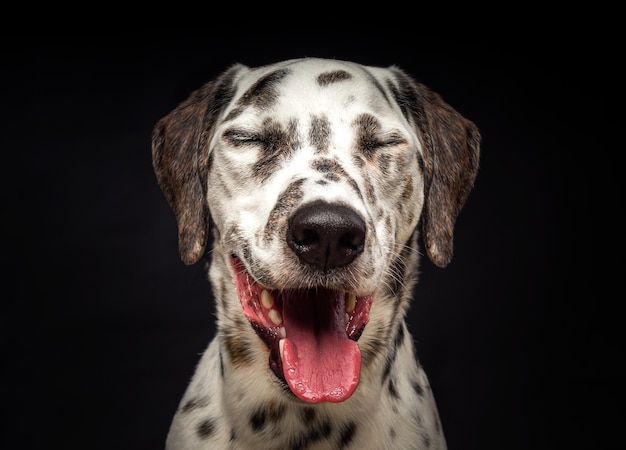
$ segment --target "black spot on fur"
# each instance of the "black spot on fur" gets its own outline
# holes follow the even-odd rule
[[[209,397],[195,397],[190,399],[182,406],[181,411],[183,413],[188,413],[197,409],[206,407],[209,403]]]
[[[225,375],[223,357],[221,350],[219,353],[219,359],[220,373],[222,378],[224,378]]]
[[[206,439],[210,437],[215,433],[216,423],[214,419],[209,418],[199,423],[196,429],[197,435],[202,439]]]
[[[404,337],[404,332],[403,323],[399,323],[394,340],[394,344],[391,349],[391,351],[384,369],[383,373],[382,382],[389,376],[392,367],[395,361],[397,354],[397,350],[402,344]]]
[[[314,426],[304,435],[296,435],[294,436],[289,448],[292,450],[304,450],[312,444],[323,439],[328,439],[332,432],[332,424],[328,421],[323,421],[318,425]]]
[[[338,444],[338,448],[341,449],[347,448],[347,447],[353,439],[356,432],[357,427],[355,422],[349,422],[346,426],[342,428],[339,439]]]
[[[259,431],[265,425],[266,421],[266,416],[264,411],[262,410],[258,410],[254,412],[250,418],[250,424],[253,430],[255,431]]]
[[[280,404],[276,404],[272,403],[267,406],[267,414],[268,420],[275,423],[281,420],[285,413],[285,409],[284,405]]]
[[[391,396],[396,399],[399,399],[400,397],[395,385],[395,381],[394,380],[391,376],[388,382],[388,391]]]
[[[316,413],[314,409],[310,407],[306,407],[308,408],[304,408],[301,412],[302,414],[302,418],[305,423],[310,424],[315,418]]]
[[[405,335],[405,328],[404,328],[401,323],[398,327],[398,331],[396,335],[395,341],[395,345],[399,347],[402,343],[404,341]]]
[[[332,426],[330,422],[326,420],[321,423],[319,428],[322,436],[329,436],[332,432]]]
[[[423,397],[424,394],[424,390],[420,383],[418,381],[414,381],[412,384],[412,386],[414,390],[419,397]]]
[[[260,408],[254,412],[250,418],[250,425],[254,431],[258,431],[264,427],[267,422],[271,422],[275,423],[279,422],[284,415],[285,411],[285,407],[282,405],[271,403],[273,404],[269,404],[264,408]]]

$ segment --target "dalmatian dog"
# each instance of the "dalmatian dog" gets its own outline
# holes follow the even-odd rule
[[[347,449],[445,449],[446,442],[429,382],[417,356],[405,319],[417,278],[421,244],[434,264],[443,268],[452,260],[454,224],[473,186],[478,168],[480,131],[438,95],[396,66],[381,68],[332,59],[300,58],[254,68],[236,64],[198,89],[155,125],[152,136],[153,165],[158,183],[177,220],[180,256],[185,264],[194,264],[207,257],[207,270],[215,303],[216,333],[200,359],[167,433],[167,450],[217,449],[292,450]]]

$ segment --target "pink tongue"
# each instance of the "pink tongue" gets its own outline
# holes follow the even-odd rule
[[[284,342],[283,365],[283,374],[292,392],[302,400],[313,403],[324,402],[340,402],[349,398],[355,390],[359,381],[361,362],[361,355],[357,343],[347,337],[346,330],[344,293],[318,288],[290,298],[284,303],[283,318],[287,336]]]

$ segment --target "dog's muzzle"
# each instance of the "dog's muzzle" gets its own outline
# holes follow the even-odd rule
[[[353,292],[321,286],[292,289],[269,289],[257,283],[239,258],[233,257],[232,264],[243,312],[270,350],[269,363],[274,373],[285,382],[297,397],[307,402],[342,402],[354,393],[360,379],[361,355],[357,342],[369,320],[369,313],[374,295],[358,296]],[[286,236],[287,243],[304,266],[319,274],[345,269],[362,253],[365,245],[366,225],[356,212],[343,205],[315,202],[298,209],[289,220]]]

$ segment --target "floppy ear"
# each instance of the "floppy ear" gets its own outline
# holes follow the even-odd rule
[[[420,83],[415,81],[399,70],[395,69],[400,81],[400,102],[403,109],[416,125],[423,148],[424,191],[425,197],[422,219],[423,238],[428,256],[436,266],[445,267],[451,261],[453,252],[453,232],[456,219],[470,192],[473,187],[479,164],[480,133],[475,124],[464,117],[445,102],[439,95]]]
[[[424,146],[425,199],[423,218],[423,234],[427,252],[432,262],[438,266],[444,267],[451,261],[453,252],[453,230],[458,215],[473,187],[479,164],[480,133],[477,127],[444,102],[438,95],[428,91],[424,108],[428,128],[424,131],[430,135]]]
[[[183,262],[188,265],[196,263],[204,254],[207,241],[209,221],[209,210],[206,197],[207,189],[207,176],[210,169],[210,152],[208,146],[214,131],[215,125],[220,113],[234,96],[234,77],[243,66],[235,65],[216,80],[206,84],[194,92],[169,114],[158,121],[152,132],[152,153],[153,165],[159,185],[176,218],[178,228],[179,250]]]

